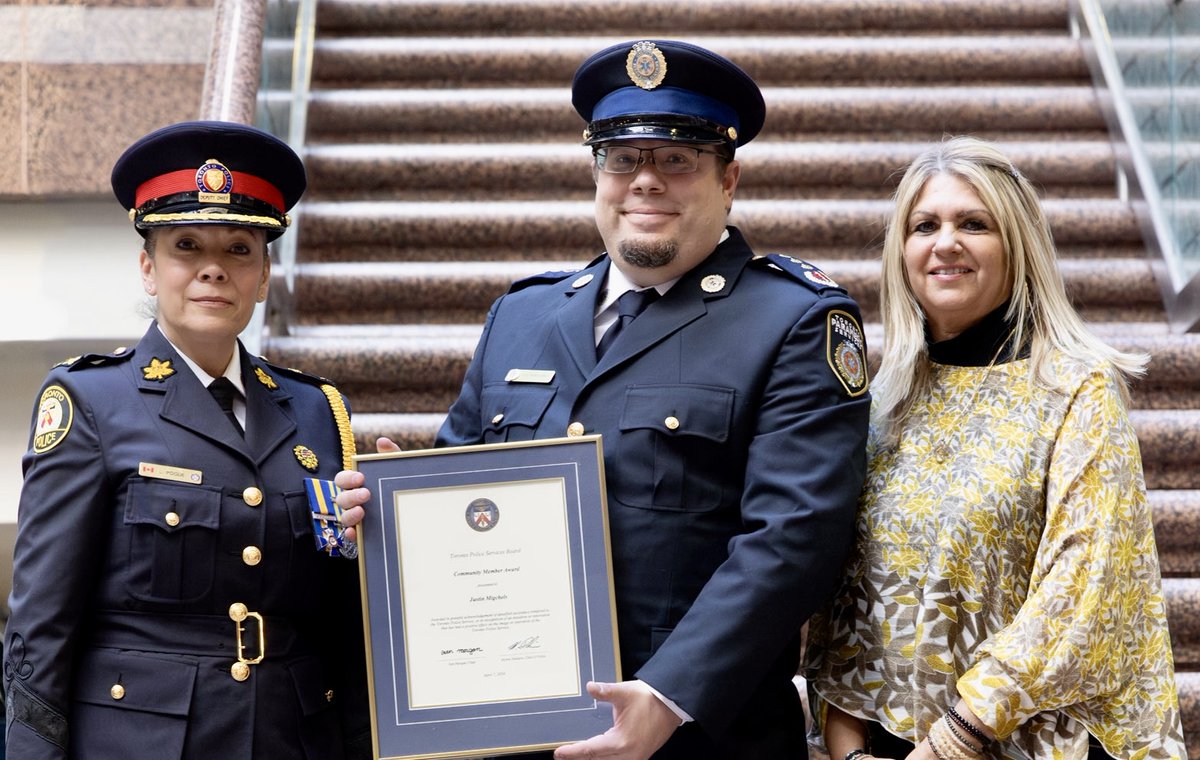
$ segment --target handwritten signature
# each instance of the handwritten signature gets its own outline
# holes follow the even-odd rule
[[[440,650],[440,654],[443,656],[456,654],[463,655],[473,655],[483,651],[483,647],[465,647],[467,648],[447,649]]]
[[[539,648],[541,647],[540,636],[534,635],[515,642],[508,647],[509,650],[530,649]]]

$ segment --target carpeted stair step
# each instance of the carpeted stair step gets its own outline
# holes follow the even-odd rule
[[[899,139],[915,135],[930,141],[946,133],[1083,132],[1092,138],[1106,127],[1091,86],[921,87],[775,87],[768,84],[762,89],[769,108],[765,132],[774,142],[814,135],[836,136],[839,140],[887,131]],[[459,87],[438,90],[416,89],[316,90],[310,96],[308,118],[309,139],[313,142],[501,142],[531,139],[569,143],[578,141],[584,124],[570,106],[569,92],[565,87],[528,89],[489,87]]]
[[[472,251],[474,260],[523,259],[576,261],[592,259],[603,247],[594,225],[593,203],[586,201],[554,201],[526,202],[497,200],[476,202],[313,201],[304,204],[298,230],[303,260],[328,260],[435,261],[439,251]],[[882,243],[883,226],[891,205],[888,200],[763,200],[734,200],[731,221],[743,228],[759,251],[784,253],[821,261],[825,247],[858,251],[858,257]],[[1044,204],[1057,244],[1070,247],[1132,245],[1142,240],[1137,220],[1129,204],[1117,200],[1051,199]]]
[[[588,167],[590,152],[586,146],[566,144],[383,144],[326,144],[310,146],[305,158],[309,176],[308,197],[325,201],[359,199],[426,201],[488,199],[500,194],[511,200],[546,198],[590,200],[595,188]],[[928,143],[878,142],[776,142],[752,143],[737,153],[744,169],[738,189],[738,199],[772,198],[791,193],[809,197],[878,199],[893,189],[901,171]],[[1046,197],[1111,197],[1117,164],[1108,139],[1094,140],[1002,143],[1002,147]]]
[[[1051,38],[1022,31],[984,38],[913,35],[898,38],[891,30],[884,34],[832,38],[794,35],[716,36],[689,34],[686,40],[735,59],[757,81],[771,81],[775,87],[813,84],[910,83],[919,82],[988,84],[1021,82],[1038,85],[1077,81],[1088,76],[1087,64],[1078,42],[1064,37]],[[313,79],[320,88],[443,87],[452,82],[468,81],[477,86],[559,87],[569,81],[580,61],[614,40],[608,37],[490,37],[474,40],[468,47],[454,37],[343,37],[318,40],[314,48]],[[969,60],[971,65],[948,71],[947,60]]]
[[[989,31],[1065,29],[1069,9],[1066,0],[824,0],[693,0],[650,4],[628,0],[607,0],[601,3],[565,3],[560,0],[461,0],[457,2],[396,0],[322,0],[318,7],[317,24],[326,33],[375,35],[384,32],[400,35],[507,36],[524,37],[536,33],[547,36],[576,34],[580,29],[603,29],[618,37],[670,34],[674,38],[707,32],[732,35],[740,33],[775,34],[781,29],[818,30],[828,33],[885,30],[897,33],[961,32],[968,19],[972,27]]]
[[[586,266],[586,261],[521,261],[510,262],[388,263],[303,264],[297,267],[295,278],[296,325],[376,323],[391,324],[482,323],[492,302],[506,291],[514,281],[540,272],[574,270]],[[1089,319],[1100,322],[1162,321],[1161,297],[1149,262],[1142,260],[1108,260],[1102,268],[1087,260],[1067,260],[1060,265],[1069,292]],[[877,321],[880,265],[873,261],[813,261],[857,299],[866,321]]]

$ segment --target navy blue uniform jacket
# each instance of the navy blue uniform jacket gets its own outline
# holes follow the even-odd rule
[[[826,597],[840,573],[865,472],[864,450],[869,404],[858,306],[843,290],[808,265],[778,256],[755,258],[739,232],[730,227],[731,236],[627,328],[599,364],[595,358],[593,316],[609,262],[606,256],[582,271],[539,276],[518,283],[492,306],[458,398],[438,436],[439,446],[564,437],[573,423],[575,432],[602,434],[623,677],[638,677],[675,702],[695,720],[678,730],[656,758],[805,757],[804,725],[792,679],[797,667],[800,626]],[[541,384],[506,380],[510,369],[554,370],[552,382]],[[860,362],[839,373],[835,354]],[[847,324],[858,342],[845,357]]]
[[[317,552],[303,480],[308,477],[331,479],[343,466],[342,442],[321,380],[269,365],[240,347],[247,401],[247,431],[245,440],[154,324],[135,349],[117,354],[87,356],[51,370],[35,413],[33,441],[23,460],[25,479],[20,501],[11,610],[4,643],[9,757],[30,760],[73,758],[124,760],[249,760],[253,758],[340,760],[347,739],[369,743],[357,563]],[[230,606],[239,602],[265,618],[266,656],[241,683],[230,675],[237,656]],[[244,622],[247,659],[258,655],[257,627],[252,619]],[[361,727],[343,731],[348,713]]]

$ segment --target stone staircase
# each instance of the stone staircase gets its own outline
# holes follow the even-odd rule
[[[878,347],[878,248],[896,174],[923,146],[947,133],[970,133],[996,140],[1043,190],[1072,296],[1111,343],[1154,355],[1148,377],[1133,390],[1132,418],[1139,433],[1158,534],[1187,733],[1193,754],[1200,749],[1200,347],[1200,336],[1170,333],[1133,210],[1115,191],[1116,163],[1081,48],[1069,35],[1067,0],[684,0],[655,3],[522,0],[320,0],[306,146],[311,188],[299,212],[299,248],[292,301],[284,305],[287,328],[268,336],[264,350],[274,360],[331,377],[352,400],[359,450],[371,451],[376,436],[387,434],[407,448],[427,447],[460,383],[488,306],[514,279],[537,271],[577,267],[602,249],[592,221],[592,184],[568,87],[574,69],[587,55],[612,42],[649,37],[682,38],[713,48],[741,64],[763,86],[769,115],[761,137],[738,153],[745,166],[732,217],[759,252],[778,251],[813,261],[850,289],[863,307],[869,338]]]

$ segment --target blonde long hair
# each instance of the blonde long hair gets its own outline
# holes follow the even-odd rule
[[[886,444],[895,442],[916,399],[930,392],[931,374],[925,335],[925,317],[907,277],[903,254],[908,231],[908,219],[929,178],[948,173],[970,184],[997,223],[1013,284],[1007,318],[1015,324],[1014,346],[1029,344],[1032,380],[1052,388],[1058,387],[1051,360],[1057,351],[1086,363],[1100,363],[1125,392],[1127,379],[1141,376],[1149,359],[1147,355],[1122,352],[1104,343],[1089,330],[1067,297],[1050,229],[1033,186],[994,144],[972,137],[952,137],[924,151],[909,166],[897,188],[883,246],[881,309],[885,337],[881,368],[873,386],[876,419]]]

